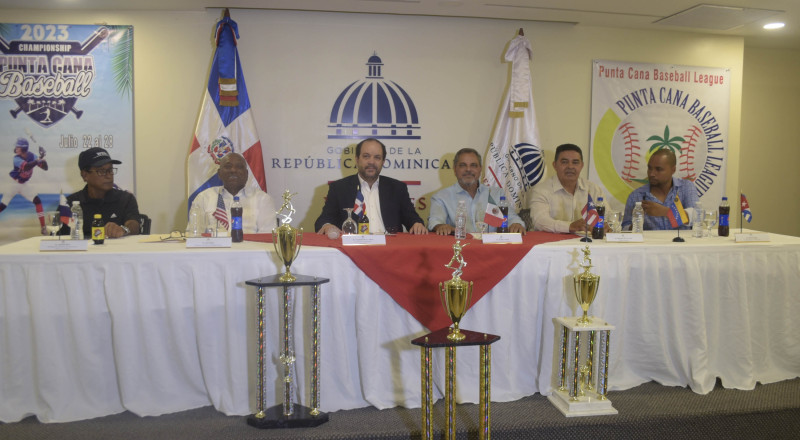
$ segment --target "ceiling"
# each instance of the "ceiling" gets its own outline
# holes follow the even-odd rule
[[[671,19],[685,19],[686,25],[678,25],[661,20],[701,5],[703,0],[303,0],[0,0],[0,9],[49,9],[140,10],[202,10],[206,8],[246,8],[370,13],[488,18],[573,23],[577,25],[705,33],[742,36],[748,46],[800,49],[800,0],[707,0],[716,7],[699,9]],[[786,28],[766,32],[761,25],[772,21],[786,22]],[[744,23],[736,26],[737,21]]]

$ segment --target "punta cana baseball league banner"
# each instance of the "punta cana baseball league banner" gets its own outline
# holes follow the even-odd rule
[[[727,163],[730,92],[730,70],[722,68],[638,63],[603,60],[593,60],[590,158],[592,165],[589,172],[590,180],[602,185],[613,209],[623,209],[630,192],[647,183],[647,163],[651,154],[659,148],[669,148],[675,153],[677,160],[675,177],[692,181],[704,206],[715,206],[724,194]]]
[[[45,24],[0,24],[0,168],[4,169],[0,177],[0,244],[45,233],[44,222],[47,213],[57,210],[61,193],[68,195],[84,187],[78,168],[78,156],[81,151],[93,147],[104,147],[113,158],[121,161],[114,179],[119,188],[134,191],[133,136],[133,26]]]

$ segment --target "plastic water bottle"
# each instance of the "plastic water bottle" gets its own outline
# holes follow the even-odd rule
[[[635,204],[632,216],[632,233],[643,233],[644,217],[644,213],[641,200]]]
[[[71,230],[71,239],[80,240],[84,240],[83,227],[83,212],[79,201],[73,201],[71,209],[72,217],[70,222]]]
[[[455,239],[458,240],[466,239],[466,231],[467,213],[466,200],[459,200],[457,207],[456,213],[455,226]]]
[[[718,235],[722,237],[726,237],[729,236],[729,222],[730,206],[727,197],[723,197],[719,208]]]
[[[185,232],[185,236],[191,238],[195,237],[199,237],[202,235],[200,229],[200,219],[202,214],[200,211],[199,205],[193,204],[190,210],[189,215],[187,226]]]
[[[704,208],[703,210],[702,205],[699,201],[695,203],[694,211],[694,215],[692,227],[692,234],[694,238],[702,238],[703,234]]]
[[[505,196],[501,196],[499,202],[498,207],[503,215],[503,222],[501,226],[497,230],[498,233],[508,233],[509,231],[508,218],[509,206]]]
[[[235,196],[233,202],[231,206],[231,215],[232,219],[231,228],[231,234],[232,242],[238,243],[243,241],[243,233],[242,224],[243,208],[238,196]]]
[[[599,217],[598,221],[592,230],[592,239],[604,239],[604,223],[605,207],[602,196],[597,197],[597,202],[595,206]]]

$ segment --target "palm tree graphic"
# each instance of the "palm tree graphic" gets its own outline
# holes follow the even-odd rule
[[[684,138],[677,136],[670,138],[669,128],[666,124],[663,138],[656,135],[649,137],[646,141],[656,141],[650,148],[648,152],[650,154],[659,149],[669,149],[677,155],[680,154],[681,148],[680,142],[685,142]]]

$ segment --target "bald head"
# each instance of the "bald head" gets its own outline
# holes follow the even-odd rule
[[[248,176],[248,171],[247,162],[241,154],[235,153],[229,153],[219,160],[219,164],[218,175],[222,182],[224,187],[230,194],[235,195],[245,186]]]

